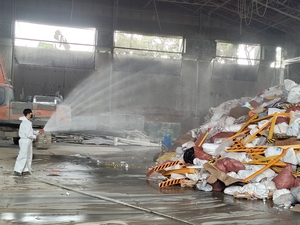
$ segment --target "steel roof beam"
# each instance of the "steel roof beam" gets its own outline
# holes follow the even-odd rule
[[[255,2],[261,5],[271,9],[286,16],[290,17],[296,20],[300,21],[300,17],[295,16],[283,11],[273,7],[268,4],[266,4],[262,3],[257,0],[252,0]],[[297,12],[298,14],[300,13],[298,12]]]
[[[284,24],[281,26],[277,26],[281,24],[281,22],[277,23],[274,24],[274,21],[279,21],[278,17],[274,18],[275,17],[271,18],[270,16],[266,16],[262,17],[257,14],[256,10],[254,10],[253,13],[254,13],[252,19],[261,24],[269,26],[269,27],[277,29],[286,33],[293,33],[295,29],[295,27],[288,24]],[[229,7],[230,7],[232,12],[236,12],[236,4],[235,4],[231,2],[231,3],[226,6]],[[283,16],[280,20],[285,20],[286,16]],[[264,28],[264,30],[267,29],[269,28]],[[223,7],[224,9],[226,8],[224,7]],[[288,21],[287,19],[286,21]],[[228,8],[227,9],[228,11]]]
[[[265,27],[256,32],[257,33],[259,33],[272,27],[275,28],[277,28],[277,25],[280,25],[287,22],[293,18],[288,18],[285,20],[283,20],[277,23],[273,24],[271,25],[273,26],[268,25],[268,27]]]
[[[165,2],[173,3],[186,4],[191,5],[204,6],[208,4],[211,0],[207,0],[199,2],[200,1],[188,1],[172,0],[158,0],[156,1]]]
[[[232,0],[226,0],[228,1],[224,2],[209,12],[209,14],[213,13],[215,11],[221,7],[222,7],[227,4],[227,3],[231,1]]]
[[[254,18],[251,19],[259,23],[275,28],[281,31],[286,33],[287,32],[289,33],[290,32],[292,31],[288,31],[278,27],[275,27],[271,24],[265,21],[262,21],[260,17],[260,19]],[[238,14],[235,8],[232,8],[223,6],[222,8],[230,12]]]
[[[258,0],[252,0],[252,4],[256,4],[261,7],[257,8],[260,9],[266,7],[271,10],[279,13],[284,16],[279,20],[282,20],[276,23],[278,21],[278,17],[274,17],[270,16],[270,12],[263,17],[259,17],[257,13],[256,8],[253,11],[253,15],[252,20],[258,23],[269,27],[267,28],[265,27],[256,32],[261,32],[269,28],[277,29],[282,32],[289,33],[294,33],[299,26],[291,25],[291,19],[299,21],[300,21],[300,17],[298,17],[299,13],[299,4],[296,4],[296,2],[286,1],[286,4],[281,3],[276,0],[269,0],[268,4],[263,3]],[[173,3],[182,4],[187,4],[197,6],[201,6],[193,12],[196,13],[197,11],[205,9],[206,13],[209,15],[213,13],[217,10],[223,9],[224,10],[238,15],[237,6],[236,1],[232,1],[228,0],[222,2],[214,0],[201,0],[203,1],[197,0],[156,0],[156,1]],[[240,24],[240,19],[239,15],[235,25]],[[226,14],[222,18],[230,18]],[[230,23],[229,21],[228,24],[232,23],[232,18]],[[287,18],[292,18],[288,20]]]

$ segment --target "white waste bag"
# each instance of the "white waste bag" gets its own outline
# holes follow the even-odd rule
[[[293,148],[289,148],[286,152],[284,156],[280,159],[284,162],[289,163],[293,165],[297,165],[298,163],[298,162],[295,152]]]
[[[224,189],[224,193],[230,195],[232,195],[233,196],[235,192],[241,193],[242,189],[242,187],[240,186],[230,186],[228,187],[227,187]]]
[[[208,192],[212,191],[213,187],[212,189],[212,186],[205,181],[203,181],[201,182],[196,184],[197,189],[200,190]]]
[[[248,193],[252,196],[261,199],[263,199],[268,197],[269,191],[266,186],[260,183],[251,183],[244,185],[241,190],[241,193]]]
[[[289,136],[297,136],[299,135],[300,123],[300,118],[298,118],[292,122],[288,127],[286,134]]]
[[[292,87],[288,94],[287,99],[288,102],[291,103],[296,103],[300,102],[300,85],[296,85],[298,86],[294,86],[293,89]]]
[[[299,204],[300,202],[300,186],[296,187],[291,189],[291,193],[296,199]]]
[[[276,190],[273,194],[273,200],[274,204],[279,205],[283,205],[287,207],[288,207],[292,204],[297,202],[296,198],[291,194],[290,190],[286,189],[278,189],[280,190]]]
[[[204,143],[202,146],[204,152],[213,156],[217,155],[216,154],[216,150],[219,146],[219,144],[208,143]]]

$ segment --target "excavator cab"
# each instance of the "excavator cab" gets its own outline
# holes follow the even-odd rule
[[[0,83],[0,107],[2,106],[6,106],[10,104],[10,102],[14,101],[14,96],[13,89],[7,85],[1,85]]]
[[[14,95],[13,90],[11,86],[6,84],[0,84],[0,121],[5,123],[8,120],[10,112],[9,111],[11,110],[9,110],[11,102],[15,101],[14,100]]]
[[[0,53],[0,137],[5,138],[12,138],[17,145],[19,137],[18,134],[18,130],[20,122],[19,117],[23,116],[23,110],[27,108],[31,109],[33,113],[33,117],[32,122],[33,128],[43,128],[52,116],[53,115],[55,119],[55,122],[59,123],[65,120],[69,122],[71,117],[71,111],[70,107],[62,105],[63,100],[62,96],[58,95],[35,95],[31,101],[21,102],[14,101],[14,95],[13,88],[10,84],[10,81],[8,80],[3,61],[2,55]],[[36,148],[49,148],[51,141],[51,134],[46,132],[44,134],[38,135],[36,142]]]

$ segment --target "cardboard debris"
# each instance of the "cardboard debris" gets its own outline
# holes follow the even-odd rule
[[[300,212],[300,205],[298,204],[296,205],[289,210],[296,212]]]
[[[215,183],[218,180],[222,181],[226,186],[228,186],[234,183],[242,182],[242,180],[240,179],[236,179],[230,176],[229,176],[225,173],[216,168],[215,166],[209,163],[205,163],[203,166],[203,168],[207,170],[211,175],[210,176],[207,180],[208,183],[211,184]]]

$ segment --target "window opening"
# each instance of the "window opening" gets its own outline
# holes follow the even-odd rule
[[[114,54],[121,55],[130,55],[143,56],[147,56],[155,58],[176,59],[181,59],[183,51],[183,37],[170,37],[154,36],[123,32],[119,31],[115,31],[114,36]]]
[[[216,57],[215,61],[220,63],[223,64],[227,63],[231,64],[248,65],[258,65],[260,61],[261,47],[260,45],[256,44],[238,44],[226,42],[217,42],[217,46]]]
[[[281,47],[277,47],[276,50],[275,62],[272,62],[270,66],[272,68],[280,68],[282,64],[282,49]]]
[[[96,38],[96,28],[85,28],[87,29],[47,25],[30,23],[26,22],[16,21],[15,26],[15,45],[20,46],[38,48],[51,49],[55,49],[71,51],[77,51],[94,52],[95,48]]]

